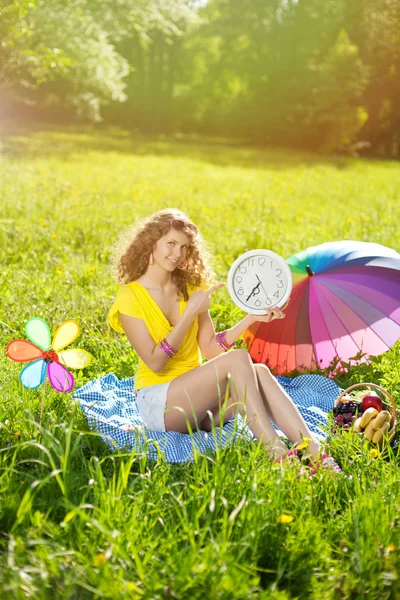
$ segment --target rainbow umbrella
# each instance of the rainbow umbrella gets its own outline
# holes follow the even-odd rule
[[[356,355],[361,356],[360,362],[367,360],[370,355],[376,356],[391,348],[400,337],[400,254],[394,250],[375,243],[352,241],[339,241],[326,243],[309,248],[290,257],[287,261],[292,272],[293,288],[285,319],[266,323],[255,322],[243,335],[253,362],[266,364],[280,374],[293,370],[314,369],[318,365],[326,369],[335,359],[347,362]]]

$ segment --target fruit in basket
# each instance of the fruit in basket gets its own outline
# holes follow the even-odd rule
[[[342,396],[342,399],[341,399],[343,403],[351,402],[352,398],[351,396],[347,394],[347,395]]]
[[[364,411],[371,407],[375,408],[378,412],[382,410],[382,401],[380,397],[376,392],[372,391],[362,398],[362,406]]]
[[[362,417],[358,417],[354,423],[353,428],[355,432],[360,433],[361,433],[362,430],[361,425]]]
[[[336,401],[334,406],[332,410],[333,413],[335,426],[343,429],[347,430],[351,428],[353,424],[362,413],[362,407],[361,402],[349,396],[345,396],[343,400]]]
[[[339,405],[339,404],[341,405],[346,403],[352,401],[352,397],[349,395],[344,395],[346,396],[342,396],[340,400],[337,398],[334,403],[334,405],[335,407]]]
[[[333,420],[334,431],[338,429],[345,430],[352,429],[355,433],[362,434],[369,442],[382,446],[385,438],[395,421],[386,402],[375,392],[371,391],[366,394],[356,392],[352,395],[346,394],[335,401],[333,409],[334,421]]]
[[[384,434],[388,432],[390,427],[390,421],[385,421],[382,425],[382,426],[377,429],[376,430],[372,438],[372,442],[378,444],[383,440],[383,438]]]
[[[353,415],[353,413],[351,412],[347,412],[343,413],[343,419],[345,424],[351,423]]]
[[[375,429],[378,429],[383,426],[384,423],[387,422],[390,424],[391,418],[391,414],[386,410],[382,410],[377,416],[375,422]]]
[[[379,412],[371,406],[363,415],[357,418],[353,425],[353,430],[357,433],[363,433],[366,439],[375,444],[381,444],[384,436],[390,429],[391,421],[391,416],[390,412],[386,410]]]
[[[377,416],[378,412],[377,408],[371,407],[370,407],[363,413],[361,421],[361,428],[367,427],[372,419]]]
[[[364,434],[367,439],[371,441],[373,437],[375,432],[375,428],[374,427],[376,418],[372,418],[367,425],[364,430]]]
[[[361,404],[353,401],[345,403],[343,403],[339,402],[335,407],[334,405],[333,412],[334,416],[341,414],[350,413],[353,415],[355,415],[358,409],[359,412],[361,408]]]

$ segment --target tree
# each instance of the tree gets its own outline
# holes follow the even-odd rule
[[[123,78],[128,74],[128,64],[116,51],[110,40],[110,36],[94,18],[90,11],[86,0],[72,0],[67,3],[60,0],[36,0],[29,2],[22,0],[9,0],[2,10],[2,42],[0,81],[0,89],[7,90],[8,98],[14,103],[16,99],[32,105],[40,99],[44,105],[61,104],[74,107],[79,115],[88,115],[97,120],[101,103],[116,100],[120,101],[125,99]]]
[[[117,3],[110,0],[32,0],[2,0],[3,4],[0,12],[2,41],[0,49],[0,90],[13,102],[17,99],[29,104],[70,106],[81,116],[99,120],[101,106],[111,102],[121,102],[127,99],[125,92],[125,80],[130,70],[128,62],[116,49],[116,44],[123,45],[124,41],[136,36],[141,39],[150,39],[147,32],[156,30],[175,36],[180,34],[179,19],[192,11],[183,0],[137,0],[134,4],[129,0],[121,0]]]
[[[342,0],[310,0],[306,2],[298,0],[211,0],[203,11],[208,22],[199,29],[189,43],[194,62],[199,68],[193,70],[192,86],[187,86],[186,98],[187,108],[181,112],[186,118],[191,106],[200,129],[244,137],[260,142],[327,150],[351,145],[367,118],[361,96],[367,84],[367,70],[345,28],[344,20],[346,3]]]
[[[186,58],[182,53],[182,44],[190,31],[195,30],[200,22],[197,3],[189,0],[163,0],[153,7],[153,11],[138,25],[138,20],[131,19],[132,26],[127,30],[117,47],[120,53],[130,64],[130,73],[126,80],[128,101],[118,108],[114,106],[106,114],[125,123],[138,126],[144,131],[171,131],[176,123],[174,116],[176,74],[179,63]]]
[[[400,3],[396,0],[360,0],[347,6],[346,19],[351,37],[358,46],[360,57],[369,68],[369,79],[363,100],[369,117],[360,133],[360,138],[369,142],[371,152],[383,155],[399,156],[400,150]]]

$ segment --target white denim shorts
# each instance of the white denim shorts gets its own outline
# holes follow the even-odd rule
[[[140,416],[148,429],[154,431],[166,431],[164,414],[166,407],[168,389],[172,381],[169,382],[155,385],[142,388],[136,392],[136,400]]]

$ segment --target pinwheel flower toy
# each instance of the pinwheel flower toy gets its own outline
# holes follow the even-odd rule
[[[8,344],[6,350],[8,357],[12,360],[18,362],[30,362],[22,370],[20,374],[20,380],[24,387],[31,389],[36,389],[43,383],[47,374],[50,383],[54,389],[60,392],[68,392],[74,387],[74,378],[68,369],[72,368],[81,369],[89,365],[92,359],[91,354],[81,349],[72,349],[64,350],[64,348],[74,342],[80,333],[80,327],[78,323],[72,320],[66,321],[59,326],[51,343],[51,334],[48,324],[42,318],[34,317],[26,323],[25,329],[28,340],[17,339]]]

